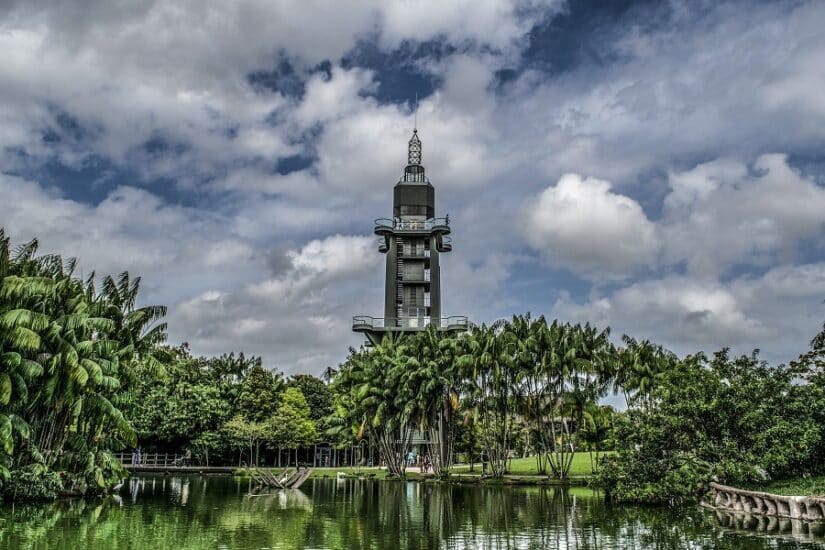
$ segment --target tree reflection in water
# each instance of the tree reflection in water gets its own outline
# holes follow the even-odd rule
[[[725,516],[693,507],[678,509],[606,505],[598,495],[586,489],[563,489],[544,487],[473,486],[394,482],[311,480],[299,490],[253,492],[248,480],[237,478],[177,477],[145,477],[129,479],[119,499],[110,498],[94,501],[76,500],[0,507],[0,548],[262,548],[325,548],[415,550],[431,548],[526,549],[561,548],[795,548],[825,543],[825,528],[761,518]]]

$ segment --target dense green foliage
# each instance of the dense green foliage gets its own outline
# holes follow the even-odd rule
[[[104,491],[127,474],[112,453],[142,447],[144,451],[182,452],[189,448],[200,461],[231,461],[239,442],[226,427],[237,410],[242,422],[261,422],[295,434],[286,438],[281,434],[279,444],[287,448],[311,444],[318,434],[299,387],[311,388],[315,401],[324,400],[320,379],[300,378],[284,403],[284,377],[263,368],[259,359],[232,354],[214,358],[193,358],[185,345],[175,349],[163,345],[166,335],[164,306],[136,306],[141,280],[123,272],[117,279],[105,276],[97,287],[94,272],[85,281],[75,276],[75,262],[55,255],[38,256],[36,240],[12,250],[9,238],[0,229],[0,493],[6,498],[47,498],[62,492],[85,494]],[[267,440],[274,442],[270,428]]]
[[[304,397],[309,408],[310,417],[316,422],[320,422],[326,419],[333,411],[333,403],[332,394],[328,384],[316,377],[308,374],[298,374],[290,377],[287,383],[288,387],[294,387],[300,390]]]
[[[294,449],[311,445],[318,439],[316,424],[300,388],[287,386],[281,373],[271,371],[263,367],[260,358],[230,354],[211,358],[193,357],[185,346],[176,349],[164,348],[166,377],[149,376],[143,377],[136,391],[133,418],[144,451],[170,451],[181,453],[188,448],[202,464],[255,464],[274,461],[261,449]],[[304,374],[323,385],[321,380]]]
[[[660,346],[624,336],[620,347],[611,344],[605,332],[592,327],[533,319],[528,314],[451,337],[432,329],[414,335],[388,338],[375,347],[352,351],[332,383],[339,429],[376,442],[391,473],[403,477],[406,457],[415,429],[425,430],[435,471],[442,476],[450,474],[454,446],[458,445],[460,454],[481,455],[491,476],[507,474],[513,453],[535,455],[538,470],[564,480],[569,474],[575,451],[592,450],[595,479],[616,500],[654,502],[670,501],[700,494],[710,480],[739,484],[819,473],[825,468],[825,372],[822,333],[812,341],[812,349],[789,366],[767,366],[756,354],[732,358],[726,349],[709,359],[702,353],[681,359]],[[620,414],[598,402],[611,390],[627,397],[628,410]],[[605,449],[616,450],[608,456],[598,456]]]
[[[78,279],[74,274],[75,263],[54,255],[36,256],[36,241],[12,250],[7,236],[0,229],[0,493],[6,498],[46,498],[62,492],[87,494],[104,491],[126,474],[112,453],[124,450],[184,454],[203,464],[275,464],[299,462],[299,449],[327,442],[341,449],[359,446],[362,463],[376,450],[391,475],[403,477],[413,440],[423,440],[436,476],[449,476],[457,459],[483,463],[485,475],[502,476],[512,469],[513,458],[533,456],[536,472],[568,480],[577,453],[588,452],[595,481],[617,500],[664,501],[690,496],[702,490],[709,479],[735,484],[822,473],[825,466],[825,327],[812,341],[810,350],[788,366],[768,366],[753,355],[732,358],[725,349],[708,359],[703,353],[681,358],[655,344],[625,336],[617,347],[610,340],[608,330],[523,315],[451,335],[430,327],[413,335],[386,337],[378,346],[353,349],[337,369],[327,368],[322,379],[302,373],[288,378],[263,366],[260,358],[232,354],[208,358],[192,356],[187,345],[166,347],[165,307],[136,305],[141,279],[129,276]],[[599,403],[609,392],[625,396],[629,408],[622,414]]]
[[[52,500],[58,497],[63,489],[63,483],[59,474],[47,469],[43,464],[34,464],[22,469],[12,470],[2,489],[4,499],[13,501],[42,500]]]
[[[762,483],[767,479],[796,477],[825,471],[825,387],[822,383],[822,363],[816,364],[816,353],[809,353],[791,366],[768,367],[756,354],[733,358],[724,349],[709,360],[702,354],[667,363],[667,368],[655,371],[643,399],[637,399],[617,424],[615,436],[617,454],[605,460],[597,479],[616,499],[630,501],[665,501],[697,495],[711,478],[732,485]]]
[[[11,475],[13,471],[37,472],[55,470],[67,472],[67,489],[104,488],[123,475],[123,471],[108,452],[135,443],[136,433],[123,413],[129,406],[130,391],[140,371],[160,372],[162,368],[155,357],[155,347],[165,336],[165,324],[158,322],[166,313],[160,306],[135,307],[140,280],[123,273],[117,281],[105,276],[100,289],[95,288],[93,274],[85,282],[73,276],[75,263],[54,255],[36,256],[37,242],[33,241],[12,251],[8,237],[0,230],[0,482],[14,482],[21,474]]]
[[[271,446],[280,448],[295,449],[312,445],[317,439],[318,435],[315,424],[311,417],[310,409],[300,389],[296,387],[289,387],[281,394],[277,409],[268,423],[267,439]]]
[[[405,468],[402,458],[407,454],[415,429],[425,431],[434,470],[441,477],[449,474],[457,441],[460,453],[473,457],[480,452],[492,476],[505,475],[514,448],[537,455],[539,468],[563,479],[568,477],[575,450],[587,447],[598,451],[607,440],[609,430],[603,425],[608,416],[596,403],[609,389],[615,351],[604,332],[588,326],[546,322],[544,318],[532,319],[529,315],[477,328],[457,336],[449,336],[431,327],[413,336],[389,337],[372,349],[353,350],[333,380],[338,425],[359,437],[368,436],[379,445],[382,458],[392,473],[403,477]]]
[[[757,483],[745,486],[745,488],[774,494],[795,496],[793,495],[808,495],[821,497],[825,497],[825,475],[817,476],[806,476],[788,479]]]

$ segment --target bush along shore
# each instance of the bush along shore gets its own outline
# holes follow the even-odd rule
[[[770,366],[756,354],[733,356],[725,348],[709,357],[702,353],[680,357],[654,343],[629,337],[612,338],[609,330],[523,314],[451,336],[430,328],[410,336],[388,338],[372,347],[353,348],[338,367],[318,365],[321,378],[306,373],[287,377],[256,358],[232,353],[218,357],[194,357],[186,344],[171,346],[166,343],[165,307],[140,304],[140,278],[129,275],[77,277],[76,261],[38,253],[36,240],[16,247],[0,229],[0,497],[5,500],[48,499],[63,495],[104,495],[128,474],[115,454],[167,453],[181,457],[181,464],[236,467],[242,473],[247,465],[280,468],[297,465],[331,465],[330,456],[343,457],[342,464],[382,464],[383,469],[331,467],[314,471],[315,476],[353,475],[378,478],[444,480],[460,482],[591,484],[614,501],[664,503],[691,500],[706,491],[710,481],[747,488],[779,483],[816,491],[825,467],[825,325],[804,354],[788,365]],[[623,411],[601,404],[607,395],[622,396],[628,407]],[[426,458],[430,473],[422,476],[418,464]]]

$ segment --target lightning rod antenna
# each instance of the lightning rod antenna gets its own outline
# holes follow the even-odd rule
[[[414,129],[417,129],[417,113],[419,101],[418,103],[418,94],[416,91],[415,96],[414,119]]]

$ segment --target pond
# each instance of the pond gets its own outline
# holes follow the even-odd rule
[[[502,487],[323,479],[310,480],[298,491],[275,491],[250,495],[249,480],[229,477],[183,477],[144,476],[129,479],[118,496],[97,500],[66,500],[48,504],[0,506],[0,549],[49,548],[119,549],[132,548],[217,549],[293,549],[310,548],[398,550],[437,548],[478,549],[522,548],[527,549],[562,548],[800,548],[825,546],[825,526],[737,517],[719,515],[693,506],[676,509],[630,506],[607,506],[599,495],[587,489],[563,489],[547,487]]]

